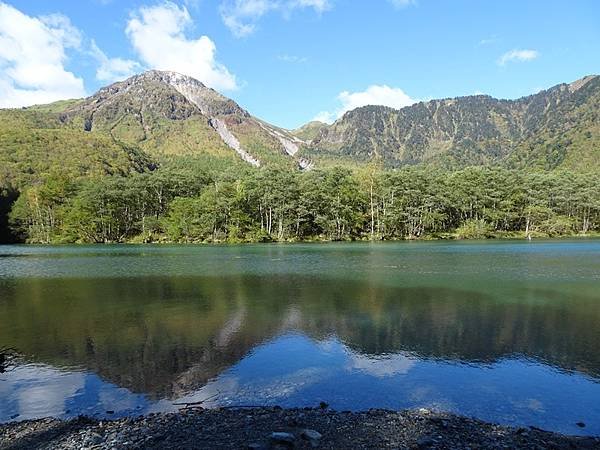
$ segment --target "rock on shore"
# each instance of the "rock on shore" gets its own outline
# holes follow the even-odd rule
[[[514,428],[486,423],[477,420],[423,410],[398,412],[382,410],[371,410],[364,412],[337,412],[326,409],[284,409],[276,408],[190,409],[173,414],[158,414],[135,418],[104,421],[84,417],[68,421],[49,419],[13,423],[0,425],[0,449],[32,449],[87,449],[142,448],[147,449],[168,448],[209,449],[377,449],[475,449],[479,448],[492,449],[526,448],[533,449],[553,449],[600,448],[600,438],[565,436],[532,428]]]

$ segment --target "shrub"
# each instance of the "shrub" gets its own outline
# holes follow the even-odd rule
[[[464,222],[456,231],[456,237],[459,239],[484,239],[489,237],[493,237],[493,229],[491,225],[481,219],[474,219]]]

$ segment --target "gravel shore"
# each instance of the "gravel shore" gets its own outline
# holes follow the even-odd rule
[[[84,417],[67,421],[52,419],[19,422],[0,425],[0,449],[69,449],[174,448],[197,449],[337,449],[402,449],[406,448],[457,449],[509,449],[516,448],[539,449],[600,449],[600,438],[565,436],[532,428],[514,428],[486,423],[473,419],[423,410],[397,412],[382,410],[371,410],[364,412],[336,412],[326,408],[310,409],[284,409],[272,408],[205,409],[195,408],[172,414],[158,414],[141,417],[104,421]]]

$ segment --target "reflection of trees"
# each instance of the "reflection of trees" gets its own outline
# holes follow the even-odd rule
[[[480,293],[448,288],[393,288],[370,282],[278,276],[265,277],[153,278],[70,280],[39,279],[6,283],[0,287],[0,340],[36,360],[60,366],[82,366],[121,386],[162,397],[178,396],[192,389],[196,389],[238,361],[256,345],[290,329],[298,329],[317,340],[333,333],[358,353],[377,354],[412,352],[426,358],[489,362],[516,353],[543,360],[565,369],[574,369],[600,377],[600,356],[596,350],[600,337],[600,305],[591,297],[568,298],[553,291],[532,291],[532,298],[545,301],[504,301]]]
[[[600,338],[600,307],[589,299],[562,298],[553,292],[537,291],[536,297],[553,299],[550,303],[521,302],[502,302],[478,293],[452,289],[405,288],[370,292],[371,297],[356,293],[357,302],[341,305],[337,311],[323,312],[313,325],[314,332],[330,327],[345,343],[357,351],[372,354],[381,354],[405,351],[415,353],[422,357],[461,360],[468,362],[491,362],[516,353],[539,359],[565,369],[578,369],[600,376],[600,355],[594,350]]]

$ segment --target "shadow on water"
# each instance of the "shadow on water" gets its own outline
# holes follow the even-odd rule
[[[11,229],[9,225],[9,214],[14,203],[17,199],[19,195],[17,191],[0,186],[0,244],[7,244],[19,242],[19,238]]]

